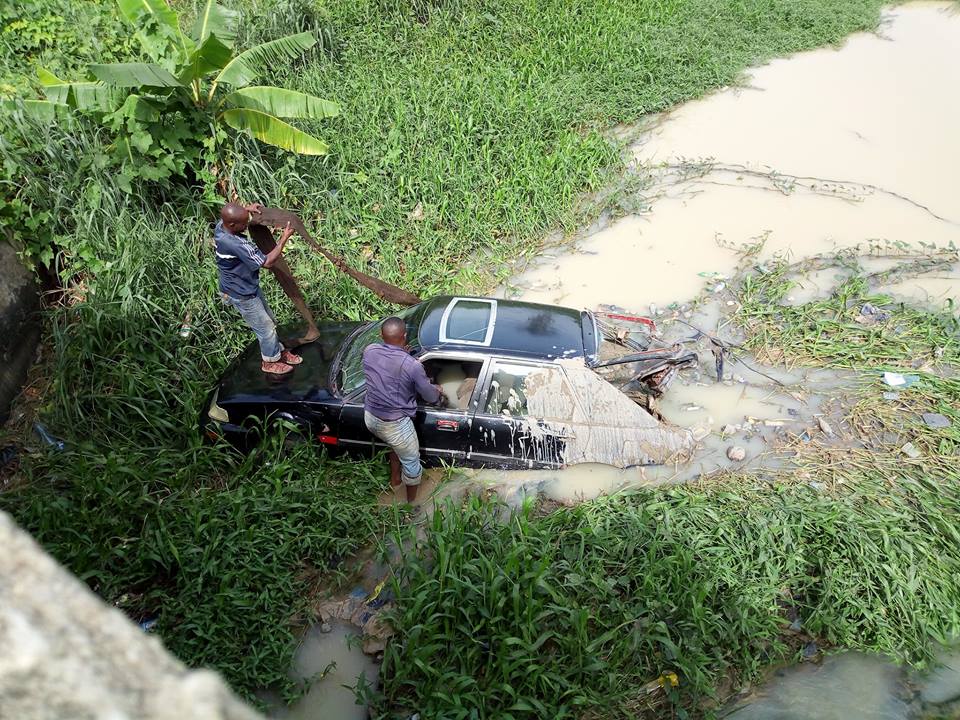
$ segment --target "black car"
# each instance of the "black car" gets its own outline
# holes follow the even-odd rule
[[[420,405],[415,418],[424,461],[513,468],[547,468],[585,462],[599,462],[622,467],[671,461],[688,453],[694,442],[688,431],[659,423],[653,416],[591,369],[600,364],[601,326],[591,312],[501,299],[470,297],[437,297],[397,313],[406,321],[411,353],[423,362],[429,378],[445,388],[446,406]],[[369,455],[383,446],[366,429],[363,418],[364,386],[362,350],[380,339],[380,322],[323,324],[321,340],[300,349],[304,362],[287,376],[275,377],[261,372],[258,343],[252,343],[224,374],[201,421],[208,436],[226,438],[239,444],[280,418],[294,424],[329,447]]]

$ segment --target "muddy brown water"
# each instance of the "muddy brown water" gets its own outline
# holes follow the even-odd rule
[[[694,297],[707,282],[700,272],[732,274],[738,247],[766,239],[761,258],[784,254],[796,259],[822,252],[883,241],[960,246],[960,207],[956,193],[960,153],[960,84],[957,79],[960,15],[952,3],[912,3],[886,12],[879,32],[854,34],[838,49],[822,49],[775,61],[751,71],[742,87],[729,88],[681,106],[657,119],[632,149],[633,156],[658,179],[646,194],[654,198],[648,213],[626,217],[576,243],[578,252],[559,254],[555,250],[512,282],[523,299],[591,308],[606,302],[638,311]],[[902,291],[935,301],[960,295],[960,271],[957,267],[934,287],[903,287]],[[716,164],[711,172],[695,166],[708,161]]]
[[[960,246],[960,207],[956,193],[960,153],[960,83],[960,15],[952,3],[911,3],[886,11],[879,32],[854,34],[840,47],[802,53],[752,70],[740,87],[725,89],[652,120],[632,150],[639,172],[651,174],[648,211],[617,220],[598,232],[576,238],[572,246],[554,248],[517,273],[503,293],[534,301],[593,309],[604,303],[643,313],[685,303],[734,273],[741,248],[762,241],[759,258],[786,257],[795,260],[844,248],[872,249],[894,243],[939,247]],[[692,429],[702,440],[696,458],[686,466],[620,469],[586,464],[559,471],[458,471],[450,480],[435,472],[426,477],[418,503],[428,513],[436,501],[489,490],[514,507],[535,494],[567,505],[626,488],[684,481],[730,467],[778,467],[790,462],[768,449],[787,433],[800,434],[829,415],[837,396],[854,379],[832,373],[759,367],[780,384],[733,363],[718,384],[707,363],[678,379],[658,406],[666,421]],[[960,655],[944,653],[945,665],[926,678],[910,675],[885,660],[849,653],[773,673],[768,683],[738,699],[729,717],[792,720],[796,718],[914,718],[960,698]],[[343,686],[376,671],[358,648],[346,645],[349,629],[339,628],[327,635],[310,629],[298,654],[296,674],[303,678],[337,661],[338,666],[291,710],[297,718],[365,717]],[[885,288],[898,297],[939,308],[960,295],[960,266],[955,264],[929,276],[906,279]],[[839,280],[836,271],[826,270],[804,276],[787,302],[802,302],[829,292]],[[718,335],[726,300],[720,294],[685,318]],[[734,444],[745,449],[745,461],[732,462],[725,453]],[[399,502],[398,494],[386,492],[380,502]]]

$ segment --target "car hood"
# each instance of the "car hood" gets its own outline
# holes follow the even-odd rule
[[[283,376],[270,375],[261,371],[261,356],[258,342],[254,340],[223,374],[219,385],[218,404],[224,406],[236,404],[265,403],[316,402],[329,399],[333,396],[330,379],[331,367],[343,343],[363,323],[321,323],[319,327],[321,335],[316,342],[296,348],[296,352],[302,356],[303,363],[295,367],[291,373]]]

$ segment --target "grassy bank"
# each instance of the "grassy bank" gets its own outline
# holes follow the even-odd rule
[[[477,500],[466,509],[448,508],[434,517],[417,555],[409,554],[396,573],[398,640],[387,649],[379,717],[404,717],[415,710],[428,717],[663,717],[666,695],[648,689],[664,672],[677,672],[680,685],[669,693],[678,717],[703,715],[742,681],[755,679],[763,666],[801,656],[801,648],[813,641],[821,648],[856,648],[920,664],[929,660],[933,648],[960,630],[960,531],[960,380],[939,374],[938,369],[959,367],[957,320],[893,304],[855,276],[828,298],[792,307],[778,305],[788,284],[785,265],[751,275],[741,287],[739,320],[748,331],[748,344],[785,361],[858,370],[862,378],[850,390],[844,442],[795,440],[795,467],[770,476],[730,475],[689,486],[621,494],[541,516],[530,510],[504,523],[498,507]],[[884,398],[879,368],[917,373],[919,380],[895,399]],[[869,328],[855,321],[865,301],[880,304],[891,317]],[[936,412],[951,419],[949,428],[928,428],[920,414]],[[910,441],[920,456],[908,459],[899,448]]]
[[[100,162],[108,136],[87,126],[66,137],[48,129],[7,125],[0,146],[5,172],[4,197],[39,203],[50,215],[37,218],[61,250],[70,292],[49,314],[48,385],[40,412],[71,449],[63,454],[27,456],[17,492],[0,496],[0,504],[108,601],[139,617],[158,612],[163,640],[187,662],[217,667],[241,694],[281,679],[291,661],[290,627],[315,574],[327,573],[380,527],[373,503],[381,468],[327,464],[308,448],[289,454],[272,445],[245,462],[199,444],[195,425],[206,391],[249,335],[217,299],[206,212],[189,189],[142,187],[131,197],[120,192]],[[267,0],[237,4],[247,17],[242,45],[307,27],[329,29],[333,48],[263,80],[337,100],[345,108],[341,117],[323,125],[334,152],[323,160],[293,159],[238,138],[231,180],[245,199],[300,208],[324,240],[358,267],[422,294],[489,285],[511,259],[534,250],[543,231],[577,222],[576,199],[619,170],[619,148],[602,134],[611,124],[630,121],[733,80],[746,66],[778,54],[832,42],[876,22],[879,1],[836,3],[823,0],[534,2],[525,0],[496,3],[432,0],[369,0],[353,3]],[[86,60],[124,58],[132,51],[114,22],[111,4],[71,0],[69,13],[38,1],[42,17],[77,17],[78,26],[104,28],[96,44],[59,32],[39,34],[30,52],[4,51],[2,70],[9,77],[44,62],[69,75],[83,64],[56,55],[75,54]],[[360,318],[387,308],[293,241],[289,255],[315,309],[327,318]],[[400,675],[388,688],[391,701],[404,708],[412,698]],[[293,315],[270,280],[267,293],[282,319]],[[196,330],[187,340],[176,335],[187,312]],[[582,669],[576,692],[585,692],[593,669]],[[686,654],[689,663],[714,657]]]

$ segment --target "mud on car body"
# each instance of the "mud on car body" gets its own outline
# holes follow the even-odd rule
[[[426,464],[450,463],[503,468],[553,468],[577,463],[598,462],[622,467],[669,462],[684,457],[694,446],[689,431],[663,424],[591,369],[600,364],[601,328],[592,312],[502,299],[446,296],[432,299],[398,313],[407,323],[411,353],[422,361],[429,377],[444,387],[446,399],[442,406],[421,404],[414,419]],[[369,457],[384,446],[368,432],[363,421],[364,385],[362,350],[379,339],[379,321],[369,323],[329,323],[321,325],[321,340],[299,350],[305,361],[286,377],[273,378],[261,372],[259,351],[253,342],[225,373],[212,394],[200,422],[208,437],[225,437],[243,447],[258,433],[283,419],[331,448]]]

